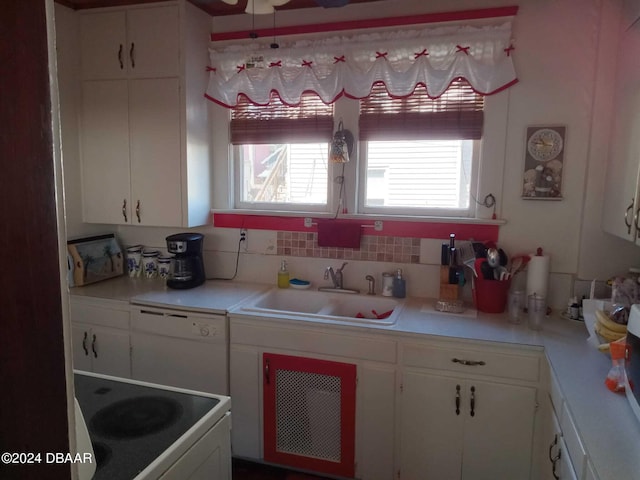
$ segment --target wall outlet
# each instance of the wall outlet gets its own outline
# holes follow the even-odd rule
[[[243,228],[241,228],[240,233],[240,248],[242,252],[247,253],[248,251],[248,234],[247,229]]]

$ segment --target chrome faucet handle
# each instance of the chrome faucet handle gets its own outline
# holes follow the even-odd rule
[[[375,295],[375,278],[371,275],[366,275],[365,279],[369,282],[368,285],[368,295]]]
[[[348,263],[349,262],[344,262],[340,268],[336,270],[338,271],[336,272],[342,272],[344,268]]]
[[[324,272],[324,280],[328,280],[332,269],[332,267],[327,267]]]

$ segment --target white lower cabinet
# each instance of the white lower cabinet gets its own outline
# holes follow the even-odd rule
[[[131,378],[130,345],[129,327],[130,315],[128,303],[97,300],[79,300],[72,297],[70,303],[70,310],[72,326],[72,340],[73,364],[75,369],[127,378]]]
[[[534,419],[536,407],[536,392],[535,388],[461,377],[443,376],[417,371],[404,371],[402,378],[402,388],[400,408],[400,462],[399,477],[409,479],[495,479],[499,478],[528,479],[530,474]]]
[[[393,449],[395,430],[396,342],[380,336],[340,333],[340,329],[267,325],[264,320],[239,322],[230,317],[230,394],[233,399],[232,449],[234,456],[262,461],[265,457],[265,447],[265,423],[269,421],[265,407],[265,376],[270,375],[273,382],[274,364],[265,369],[265,353],[299,358],[305,364],[315,361],[356,365],[355,410],[355,450],[352,454],[355,467],[355,478],[370,480],[388,480],[394,477],[394,456]]]
[[[523,355],[509,349],[484,346],[476,342],[434,342],[420,343],[408,342],[401,344],[401,387],[399,395],[397,461],[398,465],[397,478],[406,479],[442,480],[527,479],[531,478],[538,391],[540,355],[535,352]]]

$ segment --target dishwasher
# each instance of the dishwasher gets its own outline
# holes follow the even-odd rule
[[[227,345],[228,329],[227,319],[225,315],[201,313],[150,307],[134,307],[132,311],[131,324],[131,370],[133,379],[159,384],[216,394],[227,395],[229,390],[228,383],[228,349]]]

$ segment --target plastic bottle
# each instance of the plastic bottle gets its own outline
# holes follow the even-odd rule
[[[277,276],[277,284],[278,288],[289,288],[289,283],[290,277],[289,272],[287,268],[287,264],[286,260],[282,260],[281,263],[280,269]]]
[[[402,269],[397,269],[395,278],[393,280],[393,290],[392,288],[393,297],[400,298],[404,298],[406,295],[406,282],[402,275]]]

